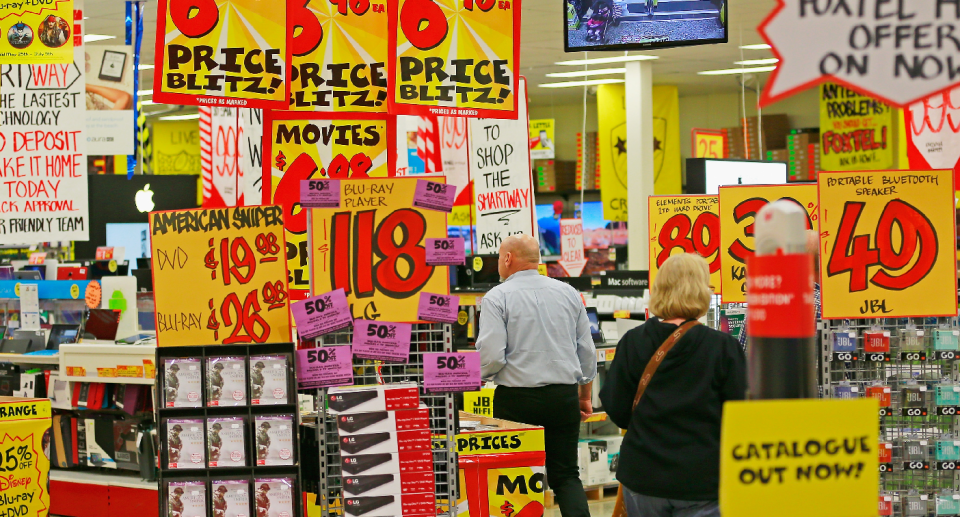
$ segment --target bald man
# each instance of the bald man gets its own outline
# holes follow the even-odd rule
[[[504,240],[499,251],[498,268],[502,283],[489,291],[482,299],[478,340],[476,345],[481,357],[483,379],[497,383],[494,399],[494,418],[544,427],[547,481],[553,490],[563,517],[590,517],[589,506],[578,474],[578,443],[580,422],[592,413],[590,386],[597,372],[596,356],[588,318],[580,294],[569,285],[539,274],[537,270],[540,258],[538,241],[527,235],[513,235]]]

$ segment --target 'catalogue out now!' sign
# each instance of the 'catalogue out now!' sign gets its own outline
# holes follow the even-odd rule
[[[877,513],[878,453],[877,400],[869,398],[853,400],[807,400],[737,401],[724,404],[721,443],[720,476],[720,508],[724,517],[775,515],[779,517],[874,517]],[[758,425],[758,422],[776,422],[776,425]]]
[[[778,6],[758,28],[781,62],[765,88],[760,104],[764,106],[826,80],[842,83],[854,89],[880,98],[892,105],[903,107],[959,83],[960,41],[957,34],[960,4],[952,0],[915,0],[911,1],[863,0],[852,2],[841,0],[779,0]]]

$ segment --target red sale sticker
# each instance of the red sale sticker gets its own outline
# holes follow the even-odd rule
[[[801,338],[815,335],[815,318],[813,266],[812,256],[805,254],[784,255],[779,254],[761,256],[747,255],[747,290],[746,297],[748,306],[747,321],[749,335],[757,337],[786,338]]]

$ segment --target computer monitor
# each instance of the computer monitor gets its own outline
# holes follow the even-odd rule
[[[120,311],[113,309],[91,309],[84,330],[85,335],[90,334],[93,339],[113,341],[116,337],[120,318]]]
[[[40,274],[40,279],[45,279],[46,271],[46,265],[28,265],[23,267],[23,271],[36,271]]]
[[[108,247],[124,247],[126,251],[126,259],[141,258],[148,258],[151,256],[149,223],[106,223],[106,242]]]
[[[491,288],[500,283],[500,277],[498,269],[498,255],[476,255],[473,259],[469,259],[468,271],[473,274],[471,283],[474,288]],[[482,266],[478,269],[473,267],[473,262],[478,256],[482,262]]]
[[[627,223],[606,220],[603,216],[603,203],[599,201],[583,202],[582,211],[580,202],[575,203],[575,214],[581,218],[583,227],[584,249],[602,249],[617,245],[626,245],[628,240]]]
[[[559,214],[555,214],[555,208],[553,204],[542,204],[535,207],[539,236],[541,250],[541,254],[545,256],[555,256],[560,255],[560,229]]]
[[[699,194],[718,195],[720,186],[741,185],[768,185],[787,184],[787,163],[783,162],[698,158],[688,158],[686,162],[687,179],[686,194]]]
[[[24,271],[14,271],[14,279],[19,280],[42,280],[42,275],[40,271],[34,270],[28,270]]]
[[[603,343],[604,339],[600,327],[599,319],[596,307],[586,307],[586,311],[590,325],[591,335],[593,339],[594,343]]]
[[[49,338],[46,345],[46,350],[59,350],[60,345],[66,343],[75,343],[79,340],[80,326],[71,324],[54,324],[51,329]]]

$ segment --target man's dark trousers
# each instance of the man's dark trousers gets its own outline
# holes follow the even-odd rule
[[[579,477],[578,462],[578,442],[581,423],[577,385],[550,385],[536,388],[520,388],[497,386],[494,397],[493,410],[494,418],[543,427],[545,438],[546,473],[549,486],[553,491],[563,517],[590,517],[588,502]]]

